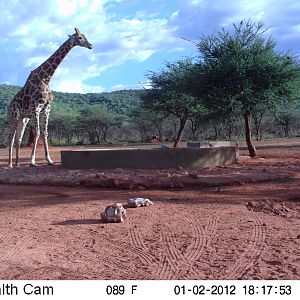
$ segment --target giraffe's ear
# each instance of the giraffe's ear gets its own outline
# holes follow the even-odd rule
[[[75,31],[77,35],[80,35],[80,32],[78,28],[75,28]]]

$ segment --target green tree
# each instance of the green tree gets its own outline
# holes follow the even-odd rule
[[[7,146],[5,145],[6,143],[6,138],[5,134],[6,130],[5,132],[6,126],[6,115],[2,114],[0,114],[0,133],[1,131],[0,136],[0,146]]]
[[[184,87],[185,80],[193,65],[192,59],[187,59],[172,63],[167,63],[165,69],[159,72],[151,72],[148,77],[151,81],[152,89],[145,91],[141,98],[146,109],[168,116],[173,115],[179,120],[179,127],[175,138],[174,145],[175,149],[179,145],[187,120],[195,114],[198,114],[202,111],[203,107],[199,99],[185,92]]]
[[[134,106],[129,114],[129,119],[132,124],[134,124],[138,131],[139,132],[141,141],[148,142],[151,135],[158,135],[160,140],[163,141],[163,127],[167,116],[162,113],[147,109],[139,102],[136,106]]]
[[[293,100],[299,91],[299,67],[295,57],[288,53],[281,53],[276,50],[276,44],[274,40],[265,36],[266,30],[262,22],[255,23],[249,20],[233,25],[233,32],[223,29],[216,34],[204,37],[196,45],[201,55],[201,61],[197,64],[190,76],[188,87],[194,96],[201,95],[208,109],[229,117],[242,116],[244,121],[246,141],[251,158],[257,154],[251,139],[251,116],[265,110],[274,111],[279,110],[283,102]]]
[[[70,144],[72,143],[72,139],[75,134],[75,131],[78,120],[79,114],[76,112],[56,112],[51,116],[49,124],[49,137],[52,143],[56,139],[60,144],[64,139],[66,144]]]
[[[107,142],[107,134],[109,127],[115,124],[115,119],[114,115],[107,110],[105,106],[98,104],[95,105],[88,105],[83,108],[80,113],[80,119],[79,121],[83,130],[85,134],[89,136],[89,140],[91,144],[98,144],[102,142]]]
[[[278,119],[277,120],[276,124],[280,126],[282,128],[283,134],[286,138],[290,136],[294,126],[295,128],[297,123],[299,119],[300,110],[297,110],[295,106],[287,103],[278,113],[276,117]]]

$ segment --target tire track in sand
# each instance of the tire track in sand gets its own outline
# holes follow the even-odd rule
[[[178,242],[173,231],[169,231],[164,234],[163,239],[165,243],[166,249],[166,257],[164,263],[169,265],[169,268],[167,268],[163,265],[165,272],[159,275],[163,277],[163,278],[172,279],[176,278],[181,275],[182,271],[181,269],[182,265],[190,265],[190,264],[197,252],[201,252],[204,245],[204,231],[203,226],[199,226],[199,225],[193,218],[188,215],[184,215],[184,217],[187,221],[187,223],[192,225],[193,236],[191,245],[188,247],[186,252],[182,251],[176,247],[179,243]]]
[[[155,279],[169,279],[169,278],[165,276],[167,276],[173,273],[171,272],[173,271],[171,265],[170,265],[166,254],[165,254],[162,259],[161,269],[159,270],[158,274],[158,278]]]
[[[200,259],[206,251],[209,244],[214,235],[216,234],[219,215],[215,215],[208,219],[207,225],[199,224],[193,216],[189,215],[184,215],[185,219],[187,219],[192,226],[193,236],[192,242],[189,246],[185,251],[180,250],[176,245],[179,245],[178,239],[176,238],[175,233],[171,231],[164,234],[163,241],[165,242],[167,255],[164,258],[163,263],[161,269],[159,273],[159,278],[178,279],[178,277],[182,278],[186,278],[186,274],[191,274],[197,276],[201,275],[194,265],[194,262]]]
[[[125,244],[120,245],[115,242],[110,241],[112,247],[121,251],[125,251],[130,254],[131,258],[137,257],[143,261],[145,265],[149,265],[155,263],[155,259],[152,255],[147,253],[134,245]]]
[[[201,247],[201,251],[197,252],[198,251],[194,251],[194,253],[192,253],[192,257],[189,261],[191,265],[190,269],[183,275],[186,275],[188,271],[191,275],[198,276],[203,276],[203,272],[199,272],[197,268],[193,263],[200,260],[203,255],[205,254],[209,247],[209,245],[212,239],[213,239],[217,232],[219,219],[221,218],[220,213],[216,213],[211,217],[209,218],[204,228],[202,228],[201,233],[203,234],[202,239],[203,237],[203,242]]]
[[[108,255],[105,256],[105,258],[96,256],[95,258],[91,258],[91,256],[88,256],[87,259],[92,260],[96,263],[94,264],[99,264],[101,261],[103,265],[111,269],[114,267],[126,275],[126,278],[132,277],[135,279],[153,279],[152,275],[147,274],[144,272],[142,272],[137,268],[132,267],[122,262],[120,262],[120,258],[117,256]],[[135,275],[135,274],[139,276],[139,278],[133,276]],[[116,279],[118,278],[113,278]]]
[[[33,238],[27,235],[18,237],[12,232],[8,230],[4,230],[2,226],[0,228],[0,262],[10,261],[25,261],[21,258],[26,257],[25,252],[36,243]],[[16,216],[13,220],[14,226],[21,227],[22,224],[20,220],[23,216]],[[11,247],[7,252],[2,250],[6,247]]]
[[[220,279],[233,280],[242,279],[244,274],[247,272],[253,263],[255,261],[259,258],[264,248],[267,230],[265,226],[262,221],[257,214],[252,212],[248,212],[247,215],[249,215],[253,222],[254,226],[252,235],[252,239],[249,245],[245,251],[236,261],[232,266],[227,269],[226,274]]]
[[[155,257],[149,253],[149,250],[147,246],[144,242],[144,240],[138,230],[134,227],[130,230],[131,241],[132,239],[133,245],[131,247],[127,245],[127,249],[130,250],[135,253],[136,253],[137,250],[140,255],[145,259],[145,263],[151,264],[155,264],[157,266],[161,266],[160,270],[159,271],[158,278],[169,278],[170,274],[174,273],[174,269],[176,272],[176,267],[171,261],[171,264],[170,264],[166,254],[163,255],[161,264],[157,261]],[[151,275],[153,279],[157,279],[157,273]],[[162,234],[161,233],[162,240],[164,239]]]
[[[136,255],[142,259],[146,265],[150,266],[153,265],[159,266],[159,262],[157,257],[150,253],[150,250],[147,245],[146,245],[144,236],[140,234],[139,229],[138,231],[139,226],[144,226],[144,224],[140,225],[135,223],[132,224],[132,228],[129,229],[129,233],[131,240],[132,244],[129,243],[121,246],[127,251]],[[152,221],[158,218],[157,214],[150,213],[147,219]],[[152,274],[153,279],[156,279],[156,275],[158,274]]]
[[[171,240],[170,235],[168,235],[163,232],[160,234],[162,235],[162,239],[164,243],[167,247],[166,248],[166,253],[163,258],[163,262],[161,266],[161,268],[158,275],[160,279],[173,279],[174,275],[178,273],[180,269],[180,255],[178,250],[174,244],[172,242],[172,238]]]

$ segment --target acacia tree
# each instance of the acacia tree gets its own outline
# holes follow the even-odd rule
[[[49,138],[51,142],[51,144],[55,138],[60,144],[63,140],[65,142],[63,143],[71,144],[78,117],[78,113],[76,112],[64,112],[57,111],[59,112],[55,112],[50,120],[49,125]],[[30,126],[29,131],[29,135],[28,142],[27,146],[30,146],[32,142],[32,126]]]
[[[129,114],[130,122],[134,124],[140,135],[141,142],[145,142],[149,141],[150,135],[157,134],[160,140],[164,139],[163,138],[163,127],[165,120],[167,116],[159,112],[155,112],[152,110],[146,109],[141,103],[137,103],[132,109]]]
[[[299,117],[299,110],[297,110],[295,106],[291,106],[290,104],[286,104],[279,112],[276,117],[276,123],[282,128],[284,136],[286,137],[290,136],[292,129],[296,124]]]
[[[159,72],[151,72],[148,77],[150,80],[152,85],[152,89],[146,91],[141,97],[144,107],[149,110],[168,116],[173,115],[179,120],[179,125],[174,144],[174,148],[178,147],[186,124],[187,120],[196,113],[200,113],[202,111],[203,107],[197,97],[192,96],[184,91],[184,82],[187,75],[191,70],[193,63],[191,59],[187,59],[172,63],[167,63],[165,69]]]
[[[251,158],[256,155],[256,150],[251,139],[251,116],[263,110],[276,111],[286,99],[293,100],[297,94],[299,79],[299,68],[296,59],[290,54],[279,53],[276,49],[276,44],[274,40],[265,37],[266,30],[262,22],[255,23],[249,20],[240,22],[238,25],[233,24],[233,32],[223,29],[214,35],[204,37],[198,42],[197,46],[202,58],[200,63],[196,64],[188,85],[190,90],[195,97],[200,94],[209,110],[225,115],[232,116],[242,116],[244,121],[246,141]]]
[[[98,144],[102,141],[107,142],[107,133],[109,128],[116,123],[114,115],[107,110],[105,106],[98,104],[93,105],[87,105],[80,111],[80,115],[79,120],[84,134],[89,136],[89,140],[91,144]]]

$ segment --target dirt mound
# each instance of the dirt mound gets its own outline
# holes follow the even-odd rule
[[[293,210],[292,210],[283,203],[270,200],[255,200],[253,201],[248,201],[246,205],[247,209],[251,211],[261,212],[266,213],[271,215],[275,215],[283,217],[294,217],[295,214],[294,214]]]

